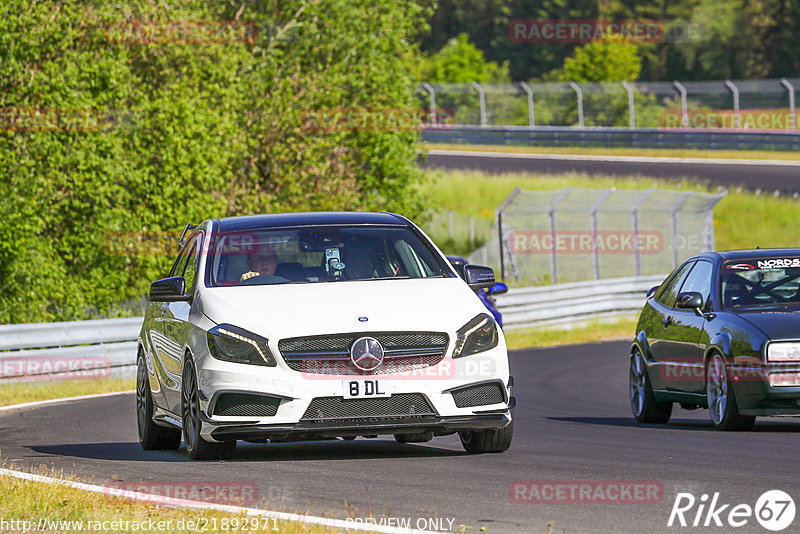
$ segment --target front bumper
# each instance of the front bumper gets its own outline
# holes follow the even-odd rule
[[[779,386],[771,385],[769,378],[772,373],[781,372],[789,372],[800,376],[800,368],[793,366],[748,366],[741,365],[730,367],[739,413],[743,415],[766,416],[791,415],[800,415],[800,386]]]
[[[213,427],[207,435],[215,441],[242,440],[254,442],[277,441],[297,441],[343,437],[370,436],[410,433],[432,432],[438,436],[451,434],[460,431],[467,431],[505,428],[511,421],[510,410],[502,413],[492,413],[461,416],[425,416],[414,418],[401,418],[378,420],[369,420],[378,418],[366,418],[360,421],[328,423],[300,422],[296,424],[215,424],[209,421]]]

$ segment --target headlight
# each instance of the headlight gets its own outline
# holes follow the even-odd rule
[[[497,346],[499,339],[496,323],[493,317],[486,314],[480,314],[469,322],[457,332],[457,336],[453,358],[462,357],[482,352],[493,348]]]
[[[773,362],[777,361],[788,362],[800,362],[800,343],[794,342],[781,342],[777,343],[770,343],[767,348],[767,360]]]
[[[210,353],[214,359],[231,362],[275,367],[276,363],[267,346],[267,339],[237,327],[227,324],[221,324],[209,330],[207,336]]]

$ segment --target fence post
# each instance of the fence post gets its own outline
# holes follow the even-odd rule
[[[454,238],[454,220],[453,211],[449,210],[451,211],[448,211],[448,233],[450,238]]]
[[[551,284],[558,284],[558,263],[557,256],[555,214],[555,207],[574,189],[570,187],[561,190],[553,199],[550,204],[548,216],[551,239]]]
[[[532,88],[525,82],[523,81],[518,83],[527,94],[528,109],[529,121],[529,126],[533,128],[535,124],[534,97]]]
[[[703,251],[713,251],[715,247],[714,221],[713,216],[713,208],[720,200],[726,196],[727,192],[722,192],[722,193],[713,198],[705,208],[704,212],[705,224]]]
[[[624,87],[628,94],[629,125],[631,129],[635,129],[635,115],[634,96],[634,92],[633,87],[626,81],[621,82],[623,87]]]
[[[638,245],[639,221],[639,211],[642,205],[647,198],[655,189],[651,188],[644,191],[632,205],[633,226],[634,264],[634,270],[635,276],[640,276],[641,271],[640,256]]]
[[[725,85],[732,91],[734,111],[735,129],[741,129],[740,110],[739,91],[735,84],[729,80],[725,80]]]
[[[790,117],[790,129],[795,130],[797,126],[796,124],[795,105],[795,93],[794,88],[791,84],[786,78],[782,78],[781,82],[787,89],[789,93]]]
[[[472,87],[475,88],[479,95],[480,113],[480,126],[487,126],[486,111],[485,93],[481,85],[476,82],[472,82]]]
[[[583,108],[582,91],[580,87],[579,87],[577,83],[570,81],[569,84],[571,88],[575,91],[577,99],[578,113],[578,127],[583,129],[584,125],[584,117]]]
[[[673,81],[673,84],[680,93],[681,97],[682,121],[682,126],[685,128],[689,127],[688,105],[687,98],[687,92],[685,88],[681,83],[677,81]]]
[[[599,208],[616,188],[612,187],[602,192],[598,198],[594,202],[591,207],[591,229],[593,244],[593,264],[594,278],[599,280],[599,254],[597,246],[597,234],[598,230],[597,217],[597,212]]]
[[[473,216],[469,216],[468,220],[469,234],[469,238],[470,244],[474,243],[475,241],[475,225],[474,218]]]
[[[436,108],[435,91],[433,87],[427,82],[422,82],[422,86],[429,94],[429,102],[431,118],[431,122],[433,126],[438,126],[438,120],[436,114]]]
[[[691,194],[689,191],[683,194],[672,208],[671,211],[672,238],[673,258],[673,268],[677,267],[679,259],[678,257],[677,236],[677,213],[680,208],[685,202]]]
[[[501,281],[503,281],[505,277],[503,244],[504,238],[503,239],[502,217],[503,213],[515,198],[518,194],[519,195],[522,191],[517,185],[496,210],[496,214],[498,237],[499,268]]]

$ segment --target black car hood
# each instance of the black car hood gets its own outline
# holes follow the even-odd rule
[[[796,305],[789,306],[776,306],[764,307],[742,310],[737,310],[733,313],[752,324],[766,334],[771,340],[786,339],[800,339],[800,306]]]

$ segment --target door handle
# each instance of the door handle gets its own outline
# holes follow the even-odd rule
[[[672,322],[672,316],[667,316],[661,320],[662,325],[665,327],[669,326]]]

